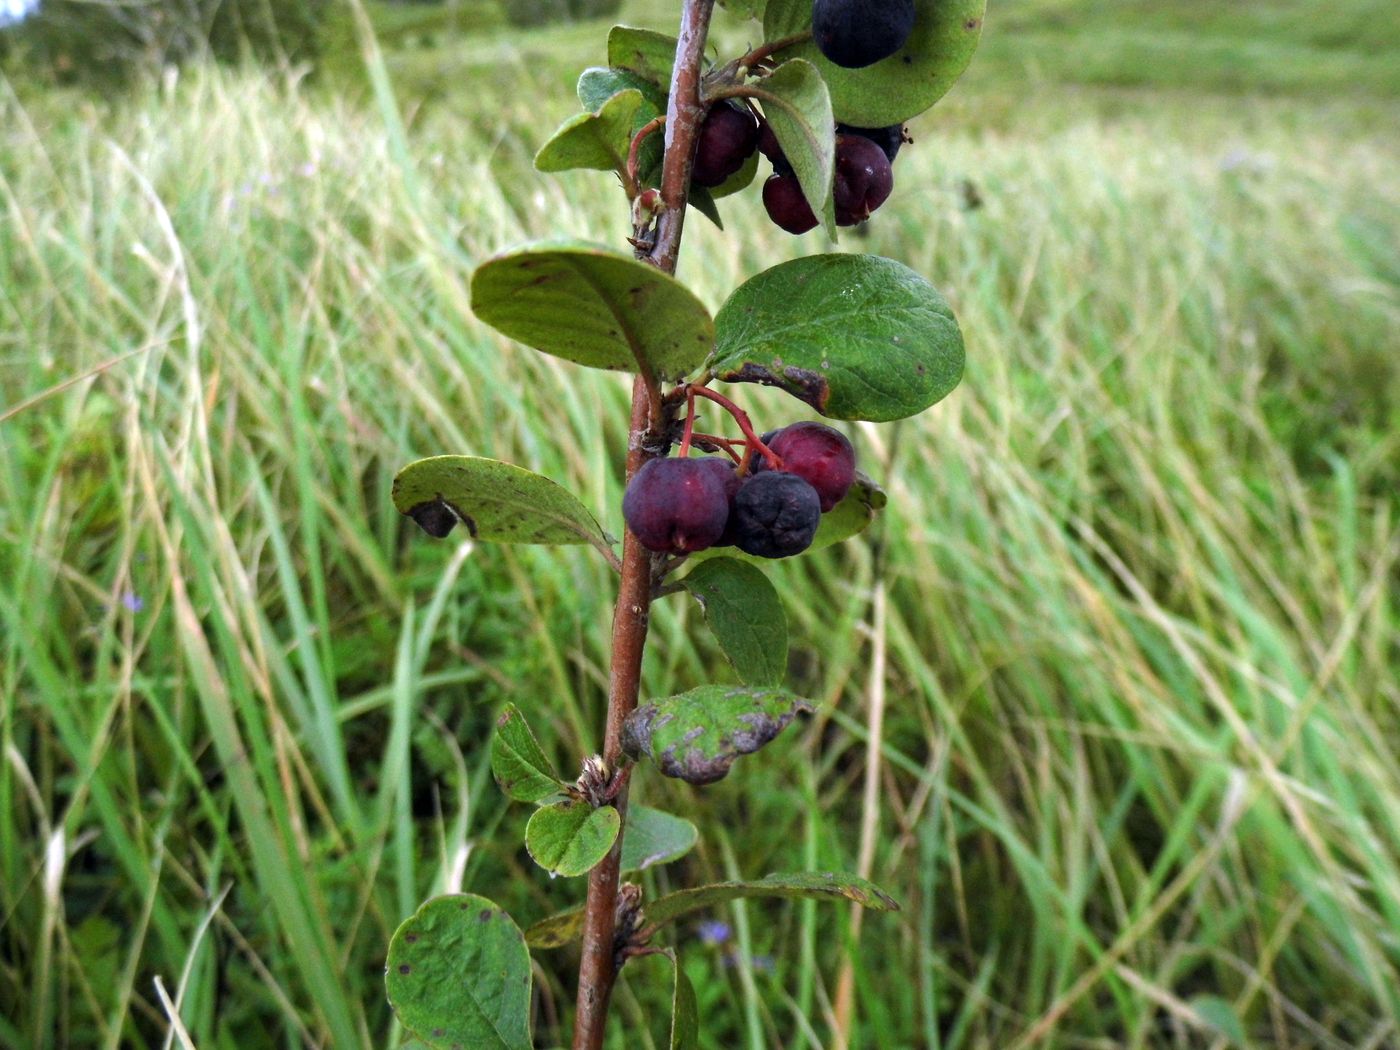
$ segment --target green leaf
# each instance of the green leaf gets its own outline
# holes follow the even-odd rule
[[[491,901],[478,896],[462,894],[431,899],[399,927],[391,940],[386,966],[387,997],[403,1025],[431,1047],[443,1050],[459,1045],[486,1050],[529,1050],[532,1044],[528,1028],[531,988],[530,960],[522,933],[509,916]]]
[[[577,85],[577,92],[581,105],[590,112],[598,112],[608,99],[625,90],[637,90],[643,95],[643,104],[637,111],[629,139],[652,119],[667,112],[667,92],[644,77],[628,70],[593,67],[583,71]],[[643,144],[638,155],[640,179],[644,185],[657,186],[664,150],[664,135],[652,134]]]
[[[766,77],[749,86],[748,91],[762,103],[763,112],[799,182],[815,215],[826,217],[828,229],[834,237],[834,221],[829,207],[834,175],[835,140],[833,111],[827,87],[816,67],[806,60],[796,59],[782,64]]]
[[[399,512],[414,519],[435,537],[445,536],[457,519],[463,521],[474,539],[490,542],[551,545],[590,544],[607,551],[610,541],[590,512],[569,492],[551,480],[517,466],[490,459],[465,456],[439,456],[416,461],[403,468],[393,482],[392,499]],[[438,528],[440,515],[447,516],[448,528]]]
[[[649,703],[630,714],[623,727],[623,748],[631,757],[650,756],[664,775],[701,785],[723,779],[738,756],[755,752],[775,738],[800,713],[812,711],[811,703],[785,690],[708,685]]]
[[[683,818],[653,808],[633,804],[628,809],[622,846],[620,870],[624,872],[644,870],[649,867],[674,861],[688,853],[697,842],[698,832],[694,824]]]
[[[524,717],[515,705],[508,703],[497,721],[491,747],[491,763],[493,774],[498,784],[508,797],[517,801],[533,803],[559,792],[564,786],[540,747]]]
[[[585,910],[581,905],[534,923],[525,933],[526,942],[532,949],[547,950],[561,948],[579,940],[582,936],[585,919]]]
[[[747,281],[731,295],[716,317],[716,349],[709,366],[720,379],[732,382],[756,382],[780,387],[831,418],[888,421],[917,414],[946,396],[960,381],[964,363],[963,337],[946,301],[924,278],[899,262],[868,255],[829,254],[806,257],[770,268]]]
[[[741,898],[771,897],[797,899],[847,900],[870,909],[880,911],[898,911],[900,906],[889,895],[870,882],[857,876],[843,873],[807,873],[771,874],[757,881],[730,881],[682,890],[660,898],[646,905],[644,911],[648,923],[662,924],[698,910]]]
[[[719,5],[737,17],[762,19],[766,0],[719,0]]]
[[[712,191],[704,187],[692,185],[688,197],[688,203],[707,218],[719,229],[723,229],[723,222]]]
[[[618,93],[606,101],[598,112],[575,115],[564,123],[537,153],[534,163],[537,170],[548,173],[579,169],[624,171],[637,114],[644,104],[643,95],[633,88]]]
[[[727,658],[743,681],[751,685],[778,685],[786,674],[788,654],[788,629],[786,617],[776,590],[763,572],[754,565],[729,557],[720,557],[701,562],[681,582],[704,608],[706,621]]]
[[[809,550],[821,549],[843,541],[861,532],[872,523],[877,513],[887,505],[887,496],[883,489],[858,470],[855,481],[845,497],[830,511],[823,515],[817,533]]]
[[[488,260],[475,271],[471,285],[471,307],[479,318],[511,338],[539,350],[589,367],[634,372],[652,372],[665,379],[678,379],[701,364],[713,343],[713,322],[701,301],[674,278],[628,255],[583,242],[557,241],[524,245]]]
[[[882,127],[905,121],[935,105],[963,73],[977,48],[987,0],[916,0],[916,23],[907,45],[890,57],[862,69],[844,69],[827,60],[810,41],[781,52],[784,57],[803,57],[815,63],[829,88],[835,119],[859,127]],[[764,14],[764,36],[770,40],[778,40],[810,29],[812,0],[768,0]]]
[[[669,953],[674,966],[673,1013],[669,1045],[671,1050],[699,1050],[699,1022],[697,997],[692,984],[683,969],[678,954],[674,951]]]
[[[611,68],[629,71],[664,91],[668,91],[678,44],[677,38],[650,30],[617,24],[610,30],[607,43],[608,64]]]
[[[606,856],[617,837],[621,823],[617,810],[611,806],[594,807],[583,801],[567,800],[539,808],[529,820],[526,830],[526,847],[531,856],[541,867],[555,875],[571,877],[585,874]]]

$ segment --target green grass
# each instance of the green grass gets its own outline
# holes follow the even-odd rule
[[[1400,104],[1384,70],[1385,6],[1339,4],[1339,38],[1309,30],[1300,5],[1212,5],[1209,37],[1276,54],[1327,52],[1367,76],[1223,80],[1216,59],[1151,66],[1122,42],[1191,33],[1198,4],[1118,4],[1113,32],[1088,18],[1101,4],[1010,4],[967,83],[917,124],[893,200],[864,239],[842,244],[905,260],[948,293],[968,338],[968,379],[943,405],[907,424],[852,429],[866,468],[890,489],[890,508],[872,537],[773,569],[793,619],[792,687],[822,703],[817,719],[703,792],[640,774],[638,798],[698,816],[703,847],[647,879],[653,890],[789,868],[855,868],[863,820],[879,826],[872,876],[904,903],[898,916],[867,916],[858,945],[842,908],[754,903],[730,914],[734,955],[676,931],[713,1047],[825,1048],[842,964],[852,963],[859,1047],[1384,1047],[1400,1040],[1400,684],[1400,248]],[[408,130],[400,142],[373,108],[242,74],[195,70],[121,100],[0,98],[0,1047],[158,1045],[167,1028],[158,977],[199,1048],[397,1045],[380,978],[389,933],[427,894],[458,886],[499,899],[524,923],[581,899],[581,882],[545,879],[519,848],[526,815],[491,784],[482,741],[501,702],[520,704],[562,766],[598,745],[613,578],[590,552],[433,543],[402,524],[387,500],[392,473],[410,458],[449,450],[507,458],[565,483],[617,530],[627,383],[512,347],[470,316],[465,281],[473,261],[522,238],[570,233],[621,245],[625,216],[608,177],[534,177],[528,158],[568,107],[573,71],[600,56],[596,24],[507,41],[493,30],[453,53],[430,105],[415,85],[432,48],[394,57]],[[724,203],[729,234],[693,222],[680,274],[713,306],[758,269],[824,246],[774,231],[750,195]],[[673,596],[658,607],[644,678],[653,695],[725,674],[696,608]],[[664,1046],[664,965],[628,967],[613,1047]],[[566,1043],[573,958],[541,955],[536,979],[539,1046]],[[883,651],[885,719],[872,753],[870,665]],[[789,419],[793,402],[741,388],[759,423]],[[878,806],[861,806],[871,754],[881,756]],[[1098,67],[1066,58],[1092,39]],[[628,8],[658,23],[664,4]]]

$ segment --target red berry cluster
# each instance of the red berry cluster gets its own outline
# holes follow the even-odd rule
[[[811,546],[822,515],[842,500],[855,479],[854,450],[845,435],[816,422],[799,422],[764,435],[738,456],[731,447],[739,442],[722,442],[732,456],[686,457],[689,441],[682,442],[682,456],[649,461],[634,475],[624,495],[623,514],[629,528],[647,550],[666,553],[690,553],[718,546],[734,546],[748,554],[770,559],[796,555]]]

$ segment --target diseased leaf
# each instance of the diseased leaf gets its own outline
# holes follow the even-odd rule
[[[491,762],[493,774],[498,784],[508,797],[517,801],[533,803],[559,792],[564,786],[546,757],[523,716],[515,705],[508,704],[497,720],[491,747]]]
[[[924,278],[897,261],[868,255],[823,254],[779,264],[748,280],[730,296],[716,317],[716,349],[708,365],[720,379],[731,382],[754,382],[780,387],[831,418],[887,421],[917,414],[946,396],[961,379],[964,363],[963,336],[946,301]]]
[[[764,115],[795,174],[814,215],[825,218],[828,231],[835,237],[834,214],[831,205],[835,151],[834,119],[827,88],[815,65],[802,59],[796,59],[782,64],[770,74],[748,87],[753,96],[761,102]]]
[[[662,773],[700,786],[724,778],[737,757],[759,750],[780,733],[798,714],[812,711],[811,703],[782,689],[708,685],[646,704],[629,715],[623,729],[623,749],[634,758],[646,754]]]
[[[583,801],[567,800],[536,809],[526,827],[526,847],[531,856],[541,867],[555,875],[571,877],[585,874],[607,855],[618,835],[620,824],[619,812],[611,806],[594,807]]]
[[[725,882],[687,889],[660,898],[643,906],[646,922],[661,925],[697,911],[740,898],[784,898],[789,899],[846,900],[876,911],[899,911],[899,905],[879,887],[857,876],[843,873],[787,873],[770,875],[758,880]],[[532,948],[557,949],[581,939],[584,921],[584,910],[581,906],[552,916],[533,925],[526,933],[527,941]]]
[[[526,942],[531,948],[543,950],[562,948],[581,939],[585,918],[585,910],[581,905],[536,922],[525,933]]]
[[[624,872],[644,870],[654,865],[672,862],[687,854],[697,842],[698,832],[694,824],[683,818],[649,807],[633,804],[628,808],[619,869]]]
[[[416,461],[403,468],[394,479],[392,497],[396,510],[416,520],[439,539],[451,529],[427,529],[425,517],[446,523],[447,516],[463,522],[474,539],[491,542],[553,545],[590,544],[607,551],[610,541],[590,512],[568,491],[547,478],[516,466],[491,459],[465,456],[439,456]]]
[[[786,616],[776,590],[760,568],[734,558],[718,557],[698,563],[682,582],[704,609],[706,621],[724,653],[743,681],[751,685],[778,685],[786,674],[788,654],[788,629]]]
[[[877,513],[887,505],[887,496],[883,489],[864,474],[858,470],[855,481],[845,497],[830,511],[823,515],[817,533],[809,550],[818,550],[843,541],[861,532],[872,523]]]
[[[841,873],[808,873],[771,874],[756,881],[730,881],[682,890],[662,897],[643,906],[648,923],[662,924],[698,910],[741,898],[773,897],[794,899],[847,900],[870,909],[880,911],[898,911],[900,906],[889,895],[869,881],[854,875]]]
[[[398,928],[391,941],[386,966],[386,986],[390,1002],[403,1025],[435,1050],[466,1046],[485,1050],[529,1050],[532,1044],[528,1027],[531,987],[530,961],[523,934],[507,914],[487,898],[459,893],[430,900]]]
[[[537,170],[548,173],[579,169],[624,171],[632,137],[636,116],[644,104],[642,93],[633,88],[619,92],[606,101],[598,112],[575,115],[564,123],[537,153],[534,163]]]
[[[609,32],[607,46],[609,67],[627,71],[644,79],[664,92],[668,91],[678,43],[676,38],[651,30],[616,24]]]
[[[486,261],[473,273],[470,304],[477,317],[511,338],[546,353],[594,368],[636,372],[649,370],[666,379],[678,379],[699,366],[713,344],[714,325],[702,301],[671,276],[628,255],[584,242],[552,241],[520,246]]]
[[[781,57],[799,57],[813,61],[828,86],[836,120],[860,127],[882,127],[905,121],[933,106],[965,71],[978,45],[987,0],[916,0],[916,25],[904,47],[888,58],[862,69],[845,69],[828,61],[811,41],[783,50]],[[765,38],[776,41],[811,29],[812,0],[768,0],[763,16]]]

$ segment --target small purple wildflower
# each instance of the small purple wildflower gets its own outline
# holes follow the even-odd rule
[[[697,931],[699,938],[703,944],[712,946],[723,944],[729,940],[732,934],[730,926],[722,921],[712,920],[704,920],[698,926]]]
[[[121,599],[122,606],[128,611],[132,613],[138,613],[144,610],[144,600],[136,593],[128,590],[123,593]]]

